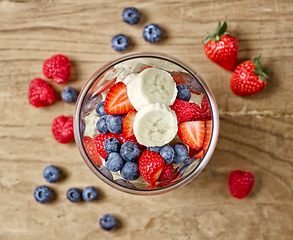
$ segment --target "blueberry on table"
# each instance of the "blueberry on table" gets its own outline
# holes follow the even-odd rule
[[[173,150],[174,148],[175,156],[173,162],[175,164],[181,164],[189,157],[188,154],[188,150],[185,144],[181,143],[177,143],[172,146]]]
[[[175,98],[180,99],[184,101],[189,102],[189,101],[191,97],[191,92],[189,88],[185,85],[181,84],[177,84],[176,87],[178,91],[177,93],[177,97]]]
[[[67,194],[67,198],[72,202],[76,202],[80,201],[82,197],[82,193],[80,189],[74,188],[72,188],[68,190]]]
[[[90,202],[96,200],[98,197],[98,191],[95,187],[91,186],[86,188],[82,191],[82,196],[83,200]]]
[[[159,153],[161,153],[159,154],[163,157],[166,164],[172,163],[175,156],[175,152],[173,148],[169,146],[166,146],[162,148]]]
[[[97,129],[100,133],[105,134],[109,133],[109,130],[107,126],[107,119],[108,115],[105,115],[103,116],[97,121],[96,126]]]
[[[126,50],[129,45],[129,41],[130,42],[128,38],[128,37],[124,36],[126,35],[119,34],[117,35],[116,35],[112,38],[111,42],[112,48],[116,51],[122,51]]]
[[[109,214],[107,214],[103,216],[102,217],[100,220],[100,225],[103,229],[108,231],[113,230],[116,226],[116,221],[115,217]]]
[[[145,40],[151,43],[153,43],[157,42],[161,39],[162,35],[162,29],[156,24],[150,24],[146,25],[143,31],[143,36]]]
[[[34,193],[34,197],[37,202],[42,203],[46,203],[51,199],[52,195],[52,191],[49,187],[45,186],[39,186],[35,189]]]
[[[123,143],[120,150],[120,154],[123,159],[128,162],[132,162],[138,159],[138,158],[140,154],[140,150],[139,145],[131,141],[126,141],[128,142]]]
[[[122,168],[120,172],[121,177],[125,178],[124,179],[132,181],[138,179],[140,175],[139,167],[138,163],[134,162],[126,162]]]
[[[141,17],[140,13],[136,8],[132,7],[128,8],[125,8],[122,13],[122,20],[127,23],[131,25],[133,25],[139,22],[139,21]]]
[[[121,145],[119,140],[117,138],[111,137],[113,138],[108,138],[104,143],[104,147],[105,151],[109,154],[113,152],[119,152],[120,150]]]
[[[75,102],[77,98],[77,93],[75,89],[71,87],[67,87],[62,91],[61,96],[62,100],[69,103]]]
[[[50,165],[46,167],[43,172],[43,176],[46,181],[50,183],[53,183],[58,181],[60,177],[60,171],[58,167],[51,165]]]
[[[125,115],[108,115],[106,122],[108,128],[110,132],[117,134],[123,133],[123,121],[125,117]]]
[[[101,102],[97,105],[95,109],[98,116],[101,117],[105,115],[106,115],[104,108],[104,102],[105,101]]]
[[[118,153],[112,152],[114,153],[110,153],[105,159],[105,166],[111,171],[116,172],[118,171],[123,167],[124,163],[124,162],[119,153]]]

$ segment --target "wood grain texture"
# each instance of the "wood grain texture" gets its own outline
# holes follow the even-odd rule
[[[26,0],[0,0],[0,7],[0,194],[0,239],[88,239],[163,239],[274,240],[291,240],[293,236],[293,95],[293,59],[293,5],[291,0],[235,1],[226,0],[220,1],[207,0],[195,1],[124,1],[88,0],[78,1],[44,0],[40,1]],[[104,63],[119,56],[110,46],[110,40],[116,33],[124,33],[130,37],[131,45],[127,52],[140,51],[159,51],[178,57],[195,68],[211,87],[219,107],[221,124],[219,140],[215,153],[205,170],[189,184],[175,191],[161,196],[145,197],[133,196],[114,190],[95,177],[83,162],[74,143],[60,145],[52,138],[51,125],[53,118],[59,115],[73,115],[74,105],[59,101],[48,107],[39,110],[28,105],[27,94],[29,82],[36,77],[42,77],[42,62],[55,53],[63,53],[71,59],[73,73],[70,81],[64,85],[52,85],[59,94],[65,86],[72,86],[80,90],[87,79]],[[206,36],[206,32],[214,30],[218,19],[227,19],[229,29],[237,34],[239,41],[239,62],[255,57],[262,53],[263,64],[269,68],[270,81],[264,91],[252,97],[244,98],[234,96],[229,87],[231,72],[225,71],[208,60],[203,51],[202,39]],[[63,170],[65,176],[62,181],[50,185],[55,193],[53,203],[42,205],[33,200],[33,192],[36,186],[46,184],[42,177],[42,171],[49,164],[55,164]],[[256,181],[254,189],[246,199],[238,200],[231,197],[227,185],[228,172],[237,169],[254,172]],[[72,187],[83,188],[90,185],[96,186],[100,192],[100,199],[94,203],[71,204],[66,198],[66,191]],[[156,44],[147,44],[142,37],[142,29],[146,23],[158,23],[164,30],[163,40]],[[142,12],[142,19],[138,25],[130,26],[121,21],[122,10],[128,6],[135,6]],[[104,232],[99,226],[99,218],[106,213],[112,213],[119,221],[119,228],[112,232]]]

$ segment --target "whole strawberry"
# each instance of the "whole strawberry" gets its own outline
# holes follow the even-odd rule
[[[58,84],[66,83],[69,79],[71,74],[71,67],[69,59],[65,56],[60,54],[53,56],[46,60],[45,61],[43,65],[43,73],[45,77],[49,79],[53,79],[54,82]]]
[[[249,96],[257,93],[264,89],[267,83],[268,76],[267,74],[267,70],[266,68],[262,68],[260,59],[261,55],[260,56],[254,59],[255,60],[246,61],[237,66],[232,75],[230,83],[231,90],[237,95],[242,96]]]
[[[225,20],[222,26],[220,21],[214,33],[208,33],[208,35],[205,39],[204,44],[204,50],[208,58],[215,63],[227,70],[232,71],[234,70],[237,64],[238,46],[238,39],[231,33],[227,31],[227,24]]]
[[[232,196],[239,199],[243,199],[245,197],[250,193],[254,185],[254,177],[252,173],[250,172],[243,172],[239,170],[234,170],[236,171],[232,171],[229,175],[228,182],[229,189]]]
[[[74,139],[73,122],[73,117],[62,116],[58,116],[53,120],[52,127],[52,132],[55,139],[60,143],[65,144],[70,142]]]
[[[28,95],[29,103],[35,107],[42,107],[47,106],[53,103],[55,99],[55,94],[53,90],[49,84],[44,80],[39,78],[36,78],[31,81],[29,86]]]

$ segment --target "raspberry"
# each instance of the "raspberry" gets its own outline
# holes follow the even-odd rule
[[[95,145],[94,139],[88,136],[84,136],[83,139],[83,143],[86,150],[90,158],[95,165],[97,165],[101,166],[102,164],[102,162],[96,148],[96,143]]]
[[[53,79],[54,82],[58,84],[66,83],[69,79],[71,74],[71,68],[69,60],[66,56],[62,55],[58,54],[60,55],[55,55],[46,60],[45,61],[43,65],[43,73],[45,77],[49,79]]]
[[[171,163],[169,164],[165,164],[165,165],[160,175],[160,176],[157,181],[162,183],[166,183],[171,181],[174,175],[174,171],[173,164]]]
[[[239,170],[235,170],[230,173],[228,180],[228,184],[231,195],[236,198],[241,199],[247,196],[251,191],[253,187],[254,183],[254,177],[252,173],[250,172],[243,172]]]
[[[94,139],[94,142],[96,146],[97,151],[101,157],[105,159],[106,158],[108,154],[106,152],[104,148],[104,144],[106,140],[107,139],[112,137],[117,138],[117,134],[112,133],[104,134],[100,134],[102,133],[98,134]]]
[[[40,107],[47,106],[53,103],[55,99],[55,95],[53,90],[49,84],[44,80],[39,78],[35,78],[30,82],[28,94],[29,103],[34,106],[36,107]]]
[[[173,105],[169,107],[174,111],[175,111],[177,118],[178,124],[188,121],[192,118],[193,114],[193,110],[190,104],[190,103],[184,101],[179,99],[176,99]]]
[[[52,128],[52,132],[54,137],[58,142],[63,143],[67,143],[71,142],[74,138],[73,125],[73,117],[59,116],[53,120]]]
[[[203,119],[203,115],[201,107],[197,104],[195,103],[190,103],[191,106],[193,110],[193,114],[191,120],[192,121],[202,121]]]

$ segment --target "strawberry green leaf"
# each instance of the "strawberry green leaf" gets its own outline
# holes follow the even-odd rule
[[[227,23],[225,20],[222,25],[220,21],[218,21],[218,24],[216,29],[215,32],[211,33],[208,33],[208,35],[204,40],[204,44],[206,44],[211,40],[215,40],[213,41],[217,42],[221,40],[221,36],[226,35],[235,36],[235,34],[228,32],[227,31]]]
[[[268,69],[264,67],[261,66],[261,54],[256,58],[252,60],[252,61],[256,68],[253,70],[255,74],[257,74],[261,82],[262,81],[267,81],[268,79],[268,74],[267,76]]]

